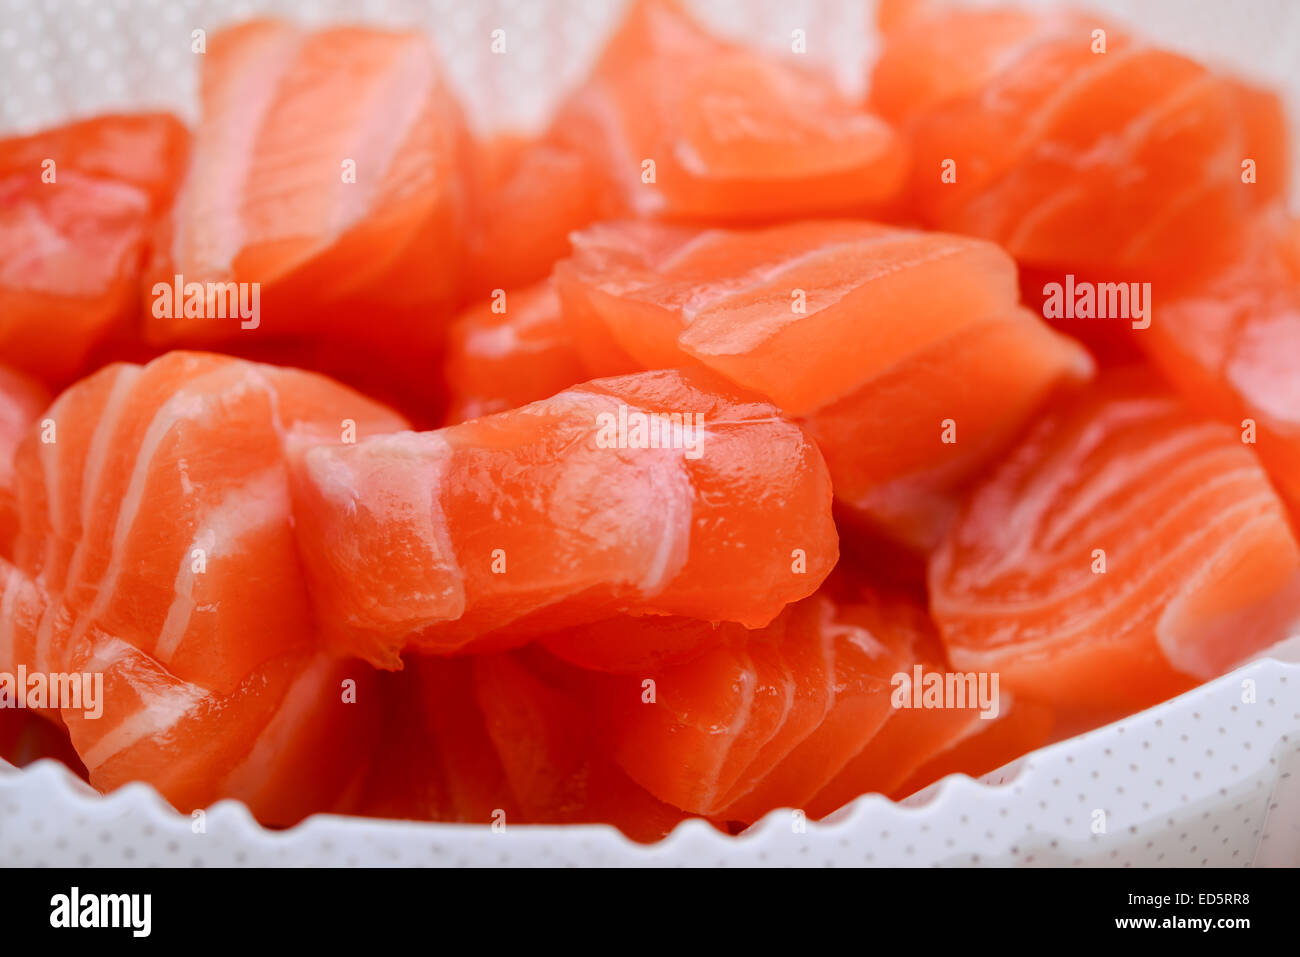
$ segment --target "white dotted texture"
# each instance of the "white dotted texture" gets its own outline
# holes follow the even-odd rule
[[[197,72],[203,55],[192,52],[193,30],[208,31],[254,15],[280,16],[311,25],[346,22],[425,30],[432,37],[473,124],[479,129],[539,129],[559,95],[581,82],[603,39],[619,20],[624,0],[324,0],[0,0],[0,132],[35,129],[75,116],[110,110],[166,108],[193,122],[196,116]],[[859,3],[818,0],[706,0],[696,5],[703,19],[724,33],[761,45],[789,50],[792,29],[806,30],[809,55],[834,69],[847,88],[859,87],[870,40],[865,7]],[[505,53],[493,52],[494,32],[503,31]]]
[[[1265,659],[1130,719],[1036,752],[980,783],[963,776],[950,777],[899,805],[878,796],[864,797],[823,823],[802,823],[791,811],[777,811],[741,837],[727,837],[700,822],[688,822],[656,846],[634,845],[609,827],[507,827],[499,833],[479,826],[402,823],[322,816],[287,831],[267,831],[256,825],[242,805],[226,801],[208,810],[202,834],[145,785],[131,785],[102,798],[55,762],[43,761],[20,772],[0,762],[0,864],[19,866],[173,865],[178,866],[566,866],[1193,866],[1300,865],[1300,664]]]
[[[308,24],[351,22],[425,30],[433,38],[474,126],[480,130],[541,128],[557,98],[580,82],[606,34],[616,23],[627,0],[171,0],[0,0],[0,133],[35,130],[80,115],[110,110],[169,109],[193,122],[196,115],[197,72],[201,55],[191,52],[193,30],[209,31],[251,16],[280,16]],[[1293,94],[1292,129],[1300,133],[1300,4],[1287,0],[1093,0],[1074,4],[1134,26],[1167,45],[1224,65]],[[872,0],[687,0],[704,20],[722,33],[758,46],[789,51],[793,29],[804,30],[808,58],[834,72],[848,93],[860,93],[875,49]],[[987,5],[1051,6],[1059,0],[962,0]],[[493,31],[504,30],[506,53],[492,53]]]

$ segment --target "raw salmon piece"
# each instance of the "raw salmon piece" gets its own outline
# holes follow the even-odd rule
[[[381,697],[382,725],[355,811],[360,814],[407,820],[438,821],[490,825],[497,821],[516,822],[522,818],[516,801],[510,793],[505,774],[477,701],[473,658],[413,658],[402,672],[380,672],[375,676]]]
[[[439,314],[457,297],[467,219],[468,133],[429,41],[423,35],[341,27],[309,32],[285,23],[252,20],[211,37],[201,76],[202,118],[196,133],[195,155],[148,281],[153,302],[146,329],[155,344],[225,343],[251,337],[385,343],[394,360],[414,351],[431,358],[441,329]],[[173,291],[177,274],[187,283],[259,283],[259,316],[249,319],[190,315]]]
[[[1088,377],[1092,366],[1086,352],[1019,307],[1015,264],[1002,250],[980,240],[851,221],[810,221],[753,231],[706,230],[639,222],[601,224],[575,236],[575,256],[556,267],[555,278],[565,318],[589,369],[601,373],[689,364],[706,367],[772,399],[788,413],[802,415],[830,462],[837,496],[907,543],[922,547],[932,544],[954,504],[953,493],[1001,449],[1054,387]]]
[[[965,710],[948,709],[918,710],[894,710],[880,729],[807,804],[806,813],[811,819],[821,819],[863,795],[875,793],[893,796],[912,773],[963,735],[978,730],[979,717]]]
[[[283,442],[291,430],[301,445],[404,427],[403,420],[359,395],[312,374],[201,354],[173,353],[144,367],[113,365],[64,393],[45,413],[55,432],[33,431],[20,447],[16,461],[21,527],[14,551],[17,568],[5,565],[4,597],[0,604],[0,670],[103,673],[105,713],[97,719],[65,706],[60,713],[96,787],[106,791],[130,780],[146,780],[182,810],[226,797],[243,798],[263,821],[283,824],[330,805],[353,776],[370,733],[369,668],[321,652],[295,545]],[[347,702],[343,681],[355,682],[358,705]]]
[[[915,19],[929,14],[933,5],[933,0],[876,0],[874,22],[879,33],[886,35]]]
[[[27,136],[0,141],[0,156],[6,175],[20,175],[25,184],[56,185],[64,171],[74,171],[80,177],[129,186],[144,193],[149,207],[155,214],[166,210],[172,201],[189,153],[189,134],[179,120],[166,113],[141,113],[137,114],[109,114],[70,123]],[[52,182],[45,182],[46,160],[53,160]]]
[[[561,315],[559,299],[549,280],[536,285],[499,294],[461,314],[450,327],[444,372],[451,395],[448,425],[514,408],[548,397],[588,378]]]
[[[572,689],[572,672],[561,672],[541,654],[508,652],[460,657],[412,657],[404,671],[383,673],[377,677],[383,692],[384,724],[357,810],[364,814],[411,820],[431,820],[507,827],[524,824],[608,823],[639,841],[659,840],[685,816],[634,785],[597,745],[595,724],[583,698]]]
[[[1284,217],[1283,222],[1277,226],[1279,241],[1279,251],[1282,262],[1298,285],[1300,285],[1300,218]]]
[[[677,615],[763,626],[787,604],[814,591],[839,556],[830,508],[830,483],[820,453],[799,427],[783,420],[771,405],[746,396],[713,378],[664,371],[588,382],[544,401],[429,433],[401,433],[346,446],[309,448],[295,459],[295,513],[300,543],[320,621],[344,647],[381,667],[399,667],[403,649],[448,653],[474,643],[475,650],[517,643],[527,636],[625,613]]]
[[[600,677],[594,693],[615,759],[639,785],[670,805],[719,819],[751,822],[774,807],[802,805],[869,740],[888,717],[890,676],[905,663],[897,636],[874,629],[882,623],[871,608],[839,607],[822,594],[791,607],[766,628],[735,636],[691,661],[639,675]]]
[[[16,459],[21,528],[15,547],[16,563],[44,587],[54,603],[35,656],[37,667],[59,651],[51,643],[56,622],[74,622],[73,640],[94,626],[151,655],[180,679],[227,691],[260,662],[303,641],[302,626],[309,619],[291,525],[284,443],[288,430],[297,432],[299,444],[340,441],[353,430],[360,436],[404,427],[403,420],[359,395],[312,374],[202,354],[172,353],[144,367],[120,365],[107,368],[64,393],[45,413],[53,429],[29,434]]]
[[[635,840],[648,843],[662,838],[687,816],[682,811],[655,798],[633,782],[600,748],[597,737],[599,727],[587,700],[575,692],[565,674],[556,679],[515,651],[473,657],[473,673],[477,698],[489,734],[503,766],[510,792],[519,805],[522,823],[608,823]]]
[[[49,403],[49,395],[41,385],[28,377],[0,366],[0,558],[11,558],[14,539],[18,530],[18,509],[15,491],[16,481],[14,462],[18,445],[40,413]]]
[[[822,641],[832,641],[835,683],[832,689],[831,705],[819,727],[804,738],[749,790],[715,815],[717,819],[749,824],[778,807],[804,808],[885,727],[894,713],[890,691],[899,674],[914,661],[918,629],[930,629],[923,607],[906,596],[868,588],[859,590],[853,600],[824,605],[814,628]]]
[[[599,171],[587,154],[546,137],[536,140],[506,135],[481,143],[477,151],[473,228],[471,233],[466,285],[470,297],[484,297],[496,289],[510,290],[537,283],[549,274],[555,262],[570,253],[569,234],[615,211],[607,208]]]
[[[1131,331],[1132,339],[1196,408],[1223,420],[1250,440],[1300,523],[1300,272],[1289,262],[1284,233],[1280,245],[1277,235],[1291,224],[1265,221],[1260,224],[1260,235],[1212,273],[1188,277],[1177,285],[1158,287],[1162,300],[1148,329]]]
[[[877,24],[883,36],[883,47],[870,75],[870,103],[881,115],[900,125],[945,103],[971,94],[998,75],[1007,59],[1032,42],[1045,25],[1039,15],[1013,8],[974,9],[922,2],[883,3],[878,10]]]
[[[1149,301],[1141,300],[1144,316],[1138,316],[1133,308],[1132,283],[1138,283],[1139,293],[1150,276],[1141,273],[1087,272],[1073,268],[1041,269],[1027,267],[1020,270],[1021,298],[1026,307],[1040,316],[1055,330],[1083,344],[1099,368],[1107,369],[1145,363],[1145,358],[1132,333],[1132,323],[1145,323],[1151,314]],[[1104,302],[1108,318],[1099,318],[1087,309],[1077,309],[1081,289],[1090,289]],[[1117,308],[1112,316],[1108,291],[1113,283],[1119,289],[1124,282],[1129,284],[1128,310]],[[1153,295],[1163,299],[1163,286],[1152,283]],[[1064,304],[1072,302],[1076,308],[1068,311]],[[1117,307],[1124,301],[1117,299]]]
[[[975,324],[895,365],[857,393],[806,416],[802,422],[822,450],[835,483],[835,494],[882,533],[921,552],[936,545],[959,507],[959,493],[1009,445],[1048,398],[1087,377],[1092,370],[1088,355],[1071,340],[1049,332],[1036,315],[1015,307],[1003,315]],[[955,445],[942,445],[944,420],[954,423]]]
[[[885,122],[843,99],[831,79],[784,58],[753,51],[711,36],[673,0],[637,0],[608,44],[586,83],[559,109],[549,139],[588,158],[606,181],[606,207],[613,212],[704,222],[772,221],[780,218],[859,211],[887,202],[898,192],[905,176],[906,158],[898,137]]]
[[[1136,377],[1116,375],[1041,420],[1015,451],[976,491],[930,563],[931,608],[952,665],[959,670],[997,672],[1005,690],[1066,709],[1089,709],[1103,717],[1136,710],[1181,692],[1286,637],[1300,615],[1300,553],[1283,506],[1259,463],[1234,430],[1191,413],[1175,398],[1152,389]]]
[[[889,33],[871,79],[871,104],[899,126],[910,142],[913,162],[912,193],[917,213],[932,227],[991,238],[1026,265],[1183,271],[1209,261],[1243,235],[1252,205],[1285,182],[1284,135],[1279,112],[1238,83],[1179,55],[1148,46],[1098,18],[1073,14],[961,9],[935,5],[928,16],[911,16]],[[1249,158],[1268,164],[1258,175],[1268,190],[1242,183],[1242,161]],[[1105,52],[1094,52],[1098,29],[1105,33]]]
[[[80,639],[68,634],[81,629],[50,601],[39,586],[7,562],[0,560],[0,659],[13,674],[19,665],[44,675],[81,674],[83,683],[102,675],[101,715],[87,709],[88,700],[63,707],[52,717],[64,724],[90,783],[105,793],[132,781],[149,782],[179,811],[203,807],[225,797],[244,801],[262,823],[289,826],[308,814],[333,808],[351,786],[373,738],[370,668],[326,655],[302,644],[259,663],[233,689],[214,689],[179,678],[153,657],[93,624]],[[343,695],[351,683],[363,705],[348,703]]]
[[[996,246],[979,240],[856,221],[807,221],[752,231],[706,230],[633,222],[602,224],[575,236],[576,254],[556,268],[556,281],[566,311],[584,334],[613,356],[615,346],[632,362],[651,365],[693,360],[769,397],[791,413],[806,414],[856,394],[867,381],[931,345],[942,343],[970,325],[1015,312],[1018,300],[1015,263]],[[1079,350],[1066,348],[1067,359],[1078,360]],[[906,307],[907,323],[895,318]],[[593,365],[603,354],[590,353]]]
[[[1230,85],[1239,119],[1242,123],[1245,146],[1243,160],[1252,159],[1256,186],[1247,193],[1256,207],[1265,208],[1284,201],[1290,184],[1291,153],[1285,104],[1277,93],[1235,78],[1224,78]]]
[[[982,719],[978,710],[948,708],[895,710],[881,729],[806,806],[808,817],[820,820],[864,794],[877,793],[899,800],[950,774],[959,773],[978,778],[1048,743],[1053,726],[1053,712],[1045,705],[1000,693],[999,714],[991,719]]]
[[[1052,708],[1041,703],[1005,695],[1004,709],[996,718],[986,721],[976,718],[968,722],[965,732],[954,736],[948,746],[919,765],[890,795],[894,799],[902,799],[951,774],[962,774],[978,779],[1049,743],[1055,730],[1055,716]]]
[[[104,341],[134,335],[134,320],[140,305],[139,284],[155,220],[167,209],[183,170],[188,149],[188,132],[176,119],[163,113],[96,117],[25,137],[0,141],[0,353],[7,364],[58,388],[88,370],[87,356]]]
[[[908,605],[901,602],[895,605],[897,619],[906,626],[897,631],[903,640],[901,672],[909,681],[902,689],[891,684],[891,711],[883,726],[806,805],[806,813],[814,819],[823,817],[863,794],[875,793],[891,794],[918,768],[964,735],[971,733],[980,722],[978,712],[968,709],[898,707],[913,701],[911,689],[916,685],[914,668],[920,666],[923,674],[948,673],[950,669],[935,627],[918,601]],[[854,581],[849,574],[837,573],[841,582]],[[860,595],[864,589],[859,585],[851,590]]]
[[[733,622],[714,622],[693,618],[656,615],[638,616],[621,616],[574,627],[541,636],[537,642],[558,659],[588,670],[621,674],[642,674],[692,660],[711,648],[738,640],[748,633],[747,629]]]

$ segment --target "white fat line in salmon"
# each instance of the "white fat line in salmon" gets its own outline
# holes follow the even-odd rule
[[[175,274],[172,283],[156,282],[151,291],[154,298],[152,313],[155,318],[201,318],[216,319],[241,318],[240,328],[248,331],[260,327],[260,282],[185,282],[183,275]]]
[[[73,886],[68,894],[56,894],[51,897],[50,926],[54,928],[128,928],[134,937],[148,937],[151,932],[151,893],[82,894],[78,886]]]
[[[927,672],[918,664],[913,667],[912,673],[896,672],[891,679],[891,704],[896,709],[932,709],[979,710],[981,719],[996,719],[1000,713],[999,676],[998,672]]]
[[[601,412],[596,415],[597,434],[596,445],[600,448],[641,449],[681,449],[688,460],[701,458],[705,426],[703,413],[669,413],[632,410],[625,404],[619,404],[617,413]]]
[[[1050,282],[1044,285],[1043,317],[1049,319],[1130,319],[1134,329],[1147,329],[1151,321],[1151,283],[1096,283],[1076,280],[1073,274],[1066,274],[1064,283]]]
[[[19,665],[16,673],[0,672],[0,709],[63,709],[83,712],[85,718],[91,720],[101,718],[103,711],[103,672],[75,673],[28,671],[26,665]]]

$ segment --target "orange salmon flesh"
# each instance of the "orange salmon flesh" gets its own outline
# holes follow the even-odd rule
[[[102,793],[142,781],[183,814],[232,798],[273,828],[325,813],[476,826],[603,824],[650,844],[691,818],[736,835],[780,808],[822,821],[868,793],[899,801],[952,774],[987,775],[1044,746],[1177,697],[1300,634],[1300,229],[1282,95],[1092,15],[923,0],[880,1],[865,92],[851,95],[814,48],[752,47],[715,31],[679,0],[633,0],[595,57],[535,130],[489,131],[462,101],[440,38],[407,29],[252,20],[214,29],[199,64],[192,125],[163,112],[113,112],[0,139],[0,757],[18,766],[53,757]]]

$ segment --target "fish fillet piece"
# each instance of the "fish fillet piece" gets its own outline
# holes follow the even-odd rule
[[[538,638],[538,643],[558,659],[587,670],[620,674],[643,674],[694,659],[709,649],[738,640],[750,632],[735,622],[716,622],[680,616],[651,615],[637,616],[624,615],[549,633]]]
[[[711,224],[769,222],[800,216],[861,213],[892,208],[906,178],[907,161],[900,137],[887,124],[841,95],[832,77],[807,68],[800,58],[749,49],[712,35],[675,0],[635,0],[584,83],[561,104],[551,125],[535,138],[508,133],[481,142],[476,154],[474,218],[467,281],[472,296],[536,283],[570,250],[569,234],[596,221],[632,215]]]
[[[1286,247],[1288,228],[1298,237],[1293,220],[1262,219],[1258,236],[1209,274],[1192,276],[1160,289],[1165,301],[1156,309],[1150,329],[1132,331],[1132,340],[1196,408],[1225,421],[1250,439],[1300,526],[1300,259]]]
[[[413,656],[404,671],[378,673],[386,722],[357,808],[360,813],[409,820],[429,820],[487,825],[499,830],[519,825],[604,823],[616,826],[632,839],[648,843],[662,838],[687,815],[653,798],[624,774],[598,744],[599,730],[573,671],[536,649],[453,657]]]
[[[895,711],[876,736],[806,805],[808,817],[820,820],[862,795],[876,793],[898,801],[950,774],[964,774],[977,779],[1050,742],[1053,714],[1048,706],[1003,694],[1000,713],[994,718],[982,720],[977,711],[949,709]]]
[[[549,274],[555,262],[570,253],[569,233],[618,211],[606,194],[597,162],[587,151],[571,148],[547,134],[534,138],[503,133],[477,144],[473,174],[473,217],[466,270],[466,293],[472,298],[484,297],[496,289],[512,290],[538,283]]]
[[[798,59],[753,51],[710,35],[673,0],[636,0],[605,48],[587,81],[558,109],[548,140],[584,157],[604,180],[606,212],[715,223],[768,221],[799,216],[860,212],[893,199],[906,176],[906,157],[899,138],[885,121],[843,98],[830,77],[808,69]]]
[[[507,292],[466,310],[450,326],[444,371],[451,396],[447,425],[508,410],[555,394],[588,378],[562,317],[558,296],[548,280],[535,285]]]
[[[648,842],[659,840],[688,815],[661,801],[633,782],[599,746],[600,726],[586,699],[576,693],[565,670],[549,667],[546,658],[521,652],[505,652],[473,657],[474,686],[487,731],[500,758],[511,795],[518,804],[524,823],[604,823],[614,825],[634,840]]]
[[[445,311],[458,295],[467,220],[468,133],[427,36],[346,26],[312,31],[281,22],[255,19],[212,36],[201,74],[202,115],[195,137],[195,156],[148,277],[154,300],[146,325],[151,342],[165,345],[239,342],[249,338],[384,343],[394,363],[412,351],[433,358]],[[260,316],[257,321],[183,314],[174,300],[170,316],[156,305],[178,274],[185,282],[259,284]]]
[[[376,672],[382,723],[354,812],[360,814],[405,820],[436,821],[489,825],[501,817],[506,824],[522,820],[518,804],[509,789],[502,764],[488,731],[477,700],[473,656],[448,658],[412,657],[402,672]]]
[[[839,500],[861,511],[892,536],[923,550],[934,543],[955,506],[955,492],[1004,448],[1048,394],[1089,377],[1093,367],[1086,351],[1019,306],[1015,264],[1002,250],[982,240],[855,221],[808,221],[750,231],[701,229],[640,222],[602,223],[574,236],[575,254],[554,272],[564,319],[589,370],[607,375],[640,367],[703,366],[767,397],[788,413],[800,416],[826,454]]]
[[[182,123],[166,114],[104,115],[19,138],[0,140],[0,355],[8,366],[38,378],[51,388],[60,388],[89,371],[92,354],[109,341],[136,337],[136,317],[141,305],[139,285],[157,219],[167,211],[184,169],[190,137]]]
[[[528,406],[428,433],[398,433],[344,446],[308,448],[294,457],[296,527],[320,621],[342,646],[381,667],[397,667],[403,649],[431,652],[507,647],[533,635],[622,613],[675,615],[762,626],[787,604],[813,592],[838,558],[838,542],[830,512],[830,481],[819,451],[799,427],[781,418],[776,409],[713,378],[663,371],[589,382]]]
[[[970,9],[936,4],[900,18],[887,33],[881,56],[872,71],[870,104],[898,126],[910,143],[912,159],[911,196],[915,212],[931,227],[993,239],[1025,265],[1176,272],[1210,261],[1245,235],[1252,210],[1282,193],[1286,180],[1286,138],[1280,105],[1272,95],[1211,70],[1183,56],[1151,46],[1097,17],[1069,12],[1032,13],[1003,9]],[[1258,182],[1243,182],[1243,161],[1255,161]]]
[[[949,737],[938,753],[926,756],[890,794],[891,799],[900,800],[951,774],[962,774],[977,779],[1004,767],[1016,759],[1047,745],[1057,735],[1056,712],[1050,705],[1006,693],[999,716],[988,720],[971,719],[969,713],[963,727]]]
[[[16,473],[14,464],[18,446],[40,414],[49,403],[49,394],[39,383],[28,377],[0,365],[0,558],[11,558],[13,545],[18,529],[18,506],[16,496]]]
[[[966,682],[966,708],[937,696],[927,708],[926,679],[937,675],[946,681],[957,674],[948,663],[934,626],[921,609],[912,611],[908,630],[910,667],[902,669],[909,682],[891,687],[891,703],[895,706],[884,726],[805,806],[807,815],[818,820],[866,793],[880,793],[898,800],[950,773],[964,773],[977,778],[1048,742],[1052,726],[1052,712],[1047,706],[1011,697],[999,685],[987,717],[982,716],[985,710],[967,694],[973,686]],[[919,686],[914,670],[918,665],[922,670]]]
[[[944,542],[930,559],[930,606],[952,666],[965,671],[997,672],[1009,693],[1106,717],[1137,710],[1192,687],[1288,636],[1300,615],[1300,553],[1282,503],[1258,460],[1235,430],[1192,413],[1179,400],[1144,383],[1145,374],[1117,374],[1042,419],[1000,467],[977,488]]]
[[[326,652],[316,633],[293,532],[284,444],[291,431],[300,445],[405,427],[405,421],[360,395],[313,374],[198,353],[171,353],[145,366],[112,365],[66,391],[44,414],[51,428],[34,428],[19,447],[16,463],[20,523],[13,564],[5,563],[0,609],[0,669],[103,675],[102,717],[63,704],[60,714],[95,786],[106,791],[132,780],[147,781],[182,810],[225,797],[241,798],[264,821],[283,824],[330,805],[357,771],[350,759],[367,746],[372,723],[368,668]],[[345,682],[352,682],[356,704],[349,702]]]
[[[751,823],[767,811],[784,806],[798,807],[821,788],[884,725],[891,709],[889,691],[891,676],[906,665],[905,643],[893,629],[885,607],[857,605],[839,607],[823,593],[792,606],[766,628],[727,636],[725,642],[686,662],[630,675],[588,673],[613,756],[630,777],[657,798],[682,809],[724,821]]]

